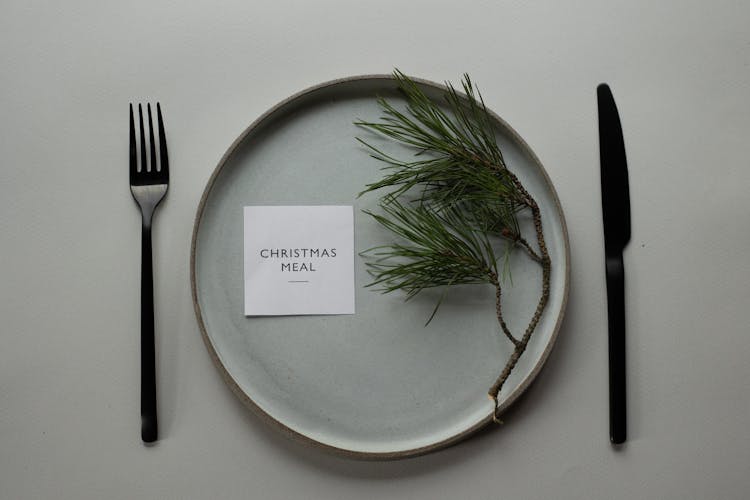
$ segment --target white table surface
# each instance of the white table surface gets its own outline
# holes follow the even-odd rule
[[[0,340],[0,499],[233,498],[290,499],[407,498],[411,499],[578,498],[742,499],[750,493],[750,346],[749,317],[750,179],[750,3],[737,1],[622,1],[536,2],[352,1],[30,2],[7,0],[0,16]],[[441,452],[399,462],[361,462],[330,456],[288,440],[250,413],[224,385],[205,348],[194,317],[189,288],[189,246],[194,214],[205,183],[224,151],[248,124],[275,103],[310,85],[348,75],[389,72],[395,67],[428,80],[457,80],[467,71],[480,86],[488,103],[530,143],[556,185],[568,222],[573,257],[570,302],[557,345],[539,379],[506,417],[505,425]],[[608,444],[607,351],[595,85],[604,80],[611,85],[621,112],[630,170],[633,233],[625,258],[627,271],[629,442],[619,451]],[[157,216],[154,246],[159,398],[162,438],[155,447],[145,448],[139,440],[139,214],[129,192],[127,173],[127,102],[159,99],[165,111],[172,169],[171,189]]]

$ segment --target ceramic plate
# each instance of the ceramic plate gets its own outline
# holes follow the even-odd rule
[[[451,444],[492,421],[493,404],[486,394],[512,352],[512,344],[501,334],[495,315],[494,290],[481,285],[451,289],[431,324],[424,326],[441,291],[425,292],[407,304],[399,294],[383,295],[364,287],[369,281],[362,258],[355,255],[356,314],[333,316],[245,317],[243,310],[243,207],[253,205],[353,205],[355,210],[355,253],[390,240],[388,235],[360,210],[376,208],[377,195],[356,197],[367,183],[381,178],[380,166],[354,138],[358,135],[392,150],[396,148],[352,124],[357,118],[375,122],[381,114],[375,99],[378,94],[403,105],[391,76],[361,76],[325,83],[301,92],[274,107],[244,131],[225,154],[207,184],[197,212],[191,250],[191,284],[198,322],[209,352],[229,386],[258,416],[289,435],[325,449],[360,458],[388,459],[420,454]],[[515,172],[541,207],[545,234],[552,262],[550,302],[525,352],[499,396],[501,411],[508,407],[537,375],[554,344],[567,298],[569,274],[569,251],[564,217],[554,189],[542,165],[523,140],[501,119],[495,115],[499,143],[510,169]],[[504,306],[510,328],[522,332],[532,315],[541,290],[541,269],[520,251],[511,262],[512,284],[506,282]],[[420,80],[426,93],[437,97],[444,87]]]

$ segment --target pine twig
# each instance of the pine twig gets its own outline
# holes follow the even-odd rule
[[[542,229],[541,213],[535,201],[532,205],[532,211],[537,241],[540,249],[542,272],[542,292],[533,316],[524,334],[518,343],[515,343],[515,348],[500,374],[489,390],[488,394],[495,404],[495,411],[493,414],[493,419],[496,423],[500,423],[498,412],[499,408],[498,403],[498,395],[504,384],[526,348],[533,333],[541,318],[543,312],[548,302],[550,293],[551,262],[544,237]]]
[[[393,76],[406,99],[406,110],[398,109],[384,99],[378,99],[383,114],[378,122],[355,121],[359,127],[383,136],[414,150],[413,160],[401,160],[358,138],[371,155],[383,164],[384,178],[366,186],[360,196],[374,191],[386,190],[379,203],[384,215],[366,212],[398,238],[398,242],[368,250],[363,254],[372,258],[367,264],[374,281],[369,285],[385,293],[402,290],[408,300],[427,288],[451,286],[455,284],[491,284],[496,290],[496,314],[501,330],[515,348],[488,393],[496,405],[492,416],[498,423],[498,395],[529,343],[549,300],[551,263],[542,228],[541,210],[514,173],[510,171],[496,142],[493,120],[468,75],[462,81],[463,96],[448,83],[442,106],[432,101],[413,80],[396,69]],[[511,251],[518,246],[542,268],[542,292],[531,320],[520,338],[512,333],[504,318],[501,280],[498,274],[498,261],[503,260],[505,276]],[[517,216],[522,211],[531,211],[536,239],[535,249],[521,233]],[[497,256],[493,242],[501,238],[508,242],[504,254]],[[443,300],[444,292],[438,301],[427,323],[431,321]]]

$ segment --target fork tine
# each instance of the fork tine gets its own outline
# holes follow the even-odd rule
[[[150,103],[147,103],[147,110],[149,130],[149,138],[150,160],[150,173],[156,173],[157,171],[156,154],[154,138],[154,131],[153,127],[152,114],[151,110]]]
[[[137,173],[137,160],[136,147],[135,128],[134,121],[133,108],[132,103],[130,103],[129,110],[130,141],[129,152],[129,167],[130,181],[131,185],[134,181],[134,178]]]
[[[142,107],[139,102],[138,108],[139,114],[140,136],[140,142],[141,172],[145,174],[147,172],[146,151],[143,116]]]
[[[166,142],[164,127],[160,105],[157,101],[156,108],[157,106],[157,117],[159,137],[160,157],[160,170],[163,176],[168,180],[169,170],[169,163]]]

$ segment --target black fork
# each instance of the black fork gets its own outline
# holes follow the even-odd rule
[[[142,233],[141,318],[141,398],[142,440],[147,443],[156,442],[158,435],[156,392],[153,279],[152,248],[151,227],[155,210],[167,192],[169,180],[169,166],[163,121],[159,102],[156,106],[157,111],[159,160],[157,165],[156,148],[150,104],[147,103],[150,161],[147,161],[147,151],[142,106],[138,104],[138,111],[140,135],[140,168],[137,153],[135,124],[132,103],[130,107],[130,158],[129,175],[131,192],[142,213]]]

